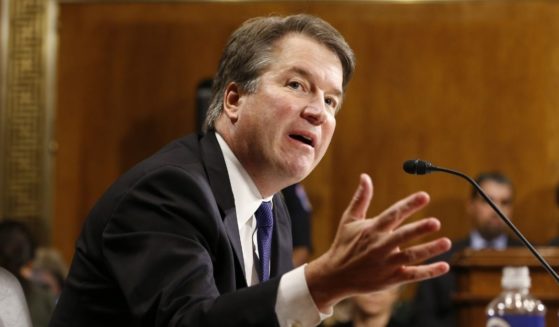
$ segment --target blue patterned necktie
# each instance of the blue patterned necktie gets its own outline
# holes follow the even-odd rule
[[[272,243],[273,219],[272,206],[271,202],[263,202],[256,211],[255,216],[257,223],[257,239],[259,258],[259,265],[260,279],[261,282],[265,281],[269,279],[270,269],[271,243]]]

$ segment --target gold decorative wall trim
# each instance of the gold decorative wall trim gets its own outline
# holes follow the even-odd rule
[[[2,0],[2,93],[0,115],[1,119],[0,130],[0,218],[8,217],[26,222],[36,234],[40,243],[50,243],[50,228],[52,200],[52,155],[49,150],[53,131],[53,83],[54,79],[53,54],[56,37],[54,33],[56,2],[48,0]]]
[[[6,84],[6,78],[7,56],[9,33],[9,0],[2,0],[0,4],[1,5],[0,10],[0,218],[4,217],[4,201],[5,196],[3,194],[5,176],[4,178],[4,158],[6,154],[6,147],[4,139],[4,133],[7,123],[6,124],[5,106],[6,102],[5,100],[7,91]]]

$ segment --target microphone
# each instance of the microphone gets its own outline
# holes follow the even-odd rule
[[[435,166],[429,162],[417,159],[415,160],[408,160],[403,163],[403,168],[406,173],[418,175],[422,175],[434,172],[445,172],[465,179],[472,185],[499,216],[503,221],[514,233],[531,252],[534,256],[559,285],[559,276],[556,272],[539,253],[535,248],[523,235],[511,221],[494,203],[486,194],[480,186],[470,177],[458,171]]]
[[[431,163],[426,161],[415,159],[417,160],[408,160],[404,162],[403,167],[404,171],[410,174],[412,174],[423,175],[431,172],[432,168],[433,167]]]

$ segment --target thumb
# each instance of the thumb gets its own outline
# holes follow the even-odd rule
[[[371,177],[367,174],[361,174],[358,187],[346,211],[347,215],[346,219],[356,220],[365,218],[373,193],[373,187]]]

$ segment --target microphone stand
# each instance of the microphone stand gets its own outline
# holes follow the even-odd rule
[[[427,171],[436,171],[445,172],[465,179],[472,185],[476,188],[476,189],[486,201],[495,211],[503,221],[514,233],[531,252],[535,257],[559,285],[559,275],[539,253],[535,248],[523,235],[510,220],[505,215],[493,202],[486,194],[480,186],[471,178],[463,173],[445,168],[435,166],[431,164],[427,164]]]

